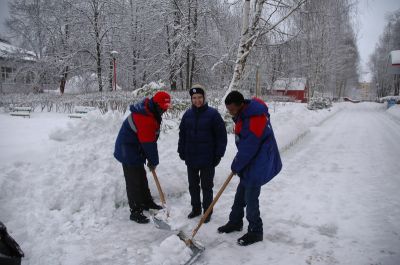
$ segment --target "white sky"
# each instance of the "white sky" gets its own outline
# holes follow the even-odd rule
[[[358,7],[359,12],[358,21],[358,46],[361,59],[361,63],[362,71],[361,81],[370,81],[369,69],[367,66],[368,60],[369,62],[369,57],[373,52],[381,34],[386,24],[385,16],[389,13],[394,11],[400,8],[400,0],[359,0]]]
[[[8,14],[8,7],[7,0],[0,0],[0,36],[4,36],[5,34],[5,26],[4,24]]]

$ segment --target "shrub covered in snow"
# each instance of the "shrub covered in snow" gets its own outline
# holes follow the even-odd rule
[[[311,110],[322,109],[324,109],[332,107],[332,103],[331,99],[323,97],[312,97],[308,103],[307,108]]]

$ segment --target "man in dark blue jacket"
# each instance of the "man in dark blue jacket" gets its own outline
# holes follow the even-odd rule
[[[149,168],[153,171],[159,163],[157,144],[162,118],[162,114],[169,108],[171,99],[169,94],[163,91],[158,91],[151,99],[145,98],[142,102],[130,106],[130,114],[123,123],[116,140],[115,147],[114,156],[118,161],[122,163],[126,184],[127,196],[131,212],[130,219],[138,223],[148,223],[149,219],[143,214],[143,210],[154,209],[161,209],[162,207],[154,203],[149,190],[148,183],[144,166],[147,159]]]
[[[178,152],[181,159],[185,161],[187,167],[189,187],[191,198],[192,211],[189,213],[188,218],[193,218],[201,214],[201,209],[207,210],[213,199],[213,181],[215,173],[215,168],[219,163],[225,152],[227,141],[227,137],[225,124],[221,116],[216,109],[209,107],[205,101],[204,90],[201,85],[194,85],[189,92],[191,97],[192,107],[184,113],[179,127],[180,131],[179,133]],[[200,198],[200,182],[203,198],[202,205]],[[211,213],[205,221],[206,223],[210,221]]]
[[[263,240],[263,224],[260,217],[259,204],[259,197],[262,185],[268,182],[279,173],[282,167],[282,163],[277,145],[269,118],[268,107],[262,100],[255,98],[251,100],[245,100],[242,94],[237,91],[233,91],[226,96],[225,102],[227,109],[232,116],[235,123],[235,137],[238,150],[236,155],[231,165],[232,172],[240,177],[240,182],[237,189],[229,219],[227,224],[218,228],[218,232],[223,233],[229,233],[235,231],[241,231],[243,226],[244,209],[246,206],[246,218],[249,222],[248,231],[245,235],[238,239],[238,244],[245,246]]]

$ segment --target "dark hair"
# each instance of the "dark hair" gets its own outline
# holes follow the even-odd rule
[[[234,104],[238,106],[243,103],[244,103],[244,98],[242,94],[240,92],[236,91],[231,91],[227,96],[225,100],[225,105],[229,105],[233,103]]]

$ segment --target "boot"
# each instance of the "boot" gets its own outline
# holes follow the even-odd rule
[[[200,215],[201,215],[202,211],[201,212],[201,208],[192,208],[192,211],[189,213],[188,218],[191,219]]]
[[[142,210],[133,210],[135,211],[131,211],[130,218],[130,220],[134,221],[140,224],[144,224],[149,223],[149,219],[144,215],[143,214]]]
[[[151,201],[147,203],[142,205],[143,209],[147,211],[150,209],[160,210],[164,208],[163,207],[157,204],[152,200],[153,201]]]
[[[241,231],[243,227],[243,224],[236,224],[229,222],[223,226],[219,227],[218,230],[219,233],[230,233],[236,231]]]
[[[245,235],[238,239],[238,241],[237,241],[239,245],[244,246],[250,245],[257,242],[262,241],[263,241],[263,234],[261,233],[249,232],[245,234]]]

